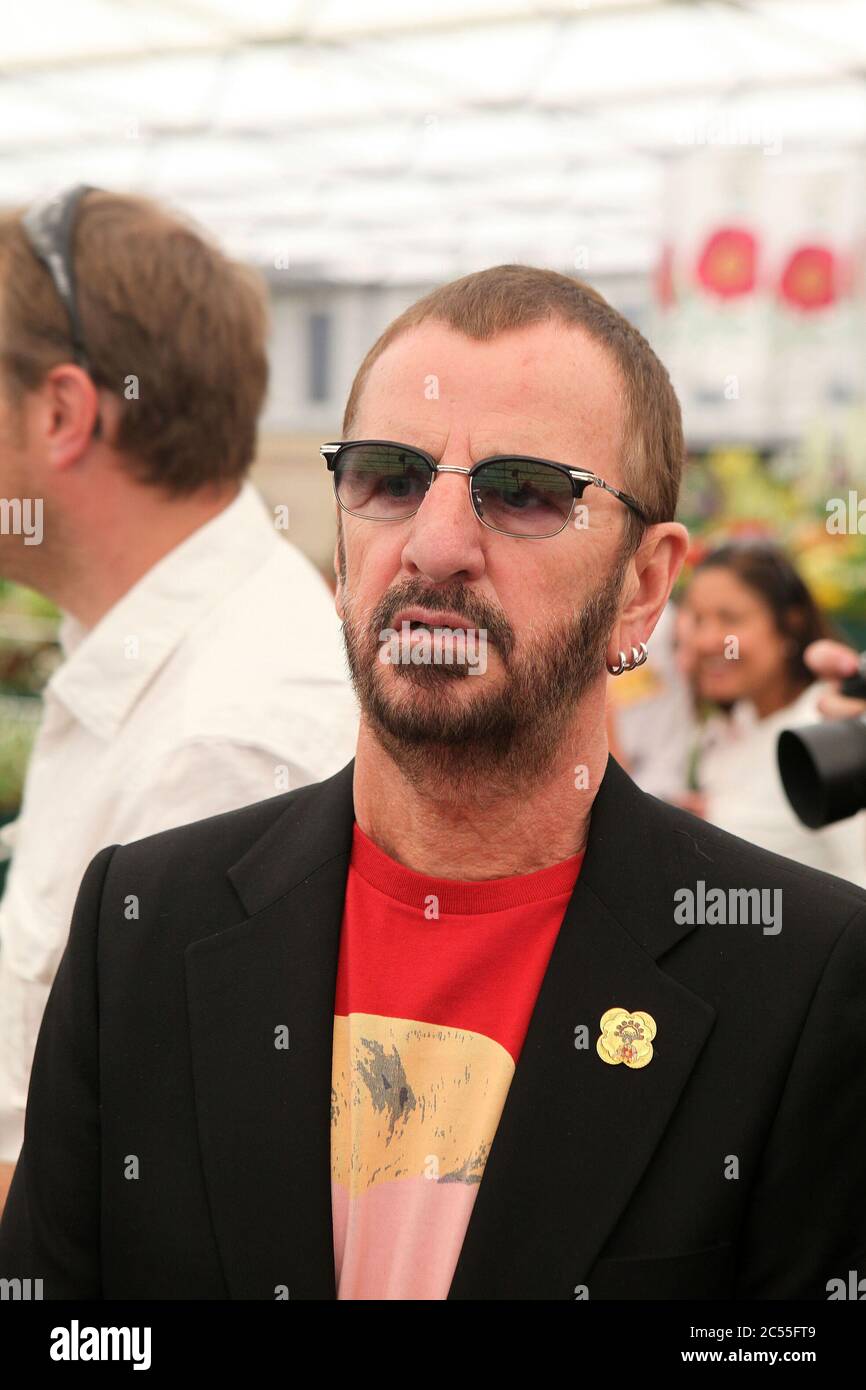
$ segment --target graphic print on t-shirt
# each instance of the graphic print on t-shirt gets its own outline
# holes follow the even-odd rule
[[[387,855],[355,826],[341,937],[333,1037],[331,1120],[331,1171],[336,1279],[339,1299],[446,1299],[537,994],[580,866],[580,854],[534,874],[477,882],[433,879],[410,870]],[[424,915],[432,896],[439,915]]]
[[[490,1112],[501,1110],[515,1066],[506,1049],[483,1035],[415,1021],[356,1014],[335,1020],[336,1054],[348,1059],[335,1076],[332,1120],[336,1128],[350,1120],[349,1105],[364,1113],[336,1147],[344,1162],[332,1175],[356,1196],[378,1183],[400,1178],[415,1182],[479,1182],[496,1127]],[[478,1121],[488,1115],[486,1130]],[[409,1062],[411,1077],[407,1074],[404,1058]]]

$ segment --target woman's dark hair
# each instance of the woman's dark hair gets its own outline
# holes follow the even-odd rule
[[[695,568],[695,574],[713,568],[725,568],[759,596],[771,613],[778,633],[790,639],[789,671],[792,681],[799,686],[811,684],[816,678],[803,661],[803,653],[810,643],[820,638],[836,636],[835,630],[820,609],[810,591],[783,550],[770,542],[750,539],[730,542],[715,548],[702,559]]]

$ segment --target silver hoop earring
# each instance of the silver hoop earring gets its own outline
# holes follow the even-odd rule
[[[631,658],[627,659],[623,651],[618,652],[619,660],[616,665],[607,664],[607,669],[610,674],[615,676],[621,674],[625,671],[635,669],[645,663],[648,657],[648,651],[647,644],[641,640],[639,647],[631,646]]]
[[[648,655],[648,649],[646,643],[640,642],[639,646],[640,650],[632,646],[632,667],[636,668],[642,665],[646,662]]]

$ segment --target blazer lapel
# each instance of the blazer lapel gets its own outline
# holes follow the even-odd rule
[[[228,873],[249,918],[192,944],[186,951],[187,987],[199,1143],[219,1254],[232,1299],[276,1299],[284,1289],[290,1299],[334,1299],[335,1287],[330,1178],[330,1114],[333,1014],[340,931],[354,817],[352,795],[354,761],[329,780],[291,794],[286,811]]]
[[[631,1197],[673,1113],[715,1020],[715,1009],[660,969],[655,958],[694,928],[673,923],[674,890],[684,882],[677,845],[662,837],[646,810],[653,805],[611,759],[594,805],[585,859],[548,966],[489,1155],[449,1293],[449,1299],[573,1299]],[[651,1062],[640,1070],[604,1062],[595,1051],[601,1016],[613,1006],[651,1013],[658,1027]],[[575,1030],[582,1024],[589,1030],[589,1048],[575,1048]]]

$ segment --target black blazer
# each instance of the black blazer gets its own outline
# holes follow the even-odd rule
[[[857,887],[755,848],[647,795],[611,760],[593,807],[586,856],[549,964],[485,1170],[449,1295],[450,1299],[574,1299],[827,1298],[827,1280],[866,1272],[866,897]],[[33,1066],[23,1145],[0,1234],[0,1277],[43,1277],[45,1298],[273,1299],[279,1285],[294,1299],[334,1299],[329,1150],[333,1011],[339,935],[353,823],[353,762],[327,781],[97,854],[82,881],[68,944],[46,1008]],[[701,881],[709,888],[782,889],[782,930],[773,936],[759,924],[693,925],[677,921],[676,893]],[[640,1069],[603,1063],[595,1049],[601,1015],[614,1006],[651,1013],[658,1027],[651,1063]],[[289,1050],[274,1048],[274,1029],[290,1028]],[[575,1047],[575,1029],[588,1028],[589,1048]]]

